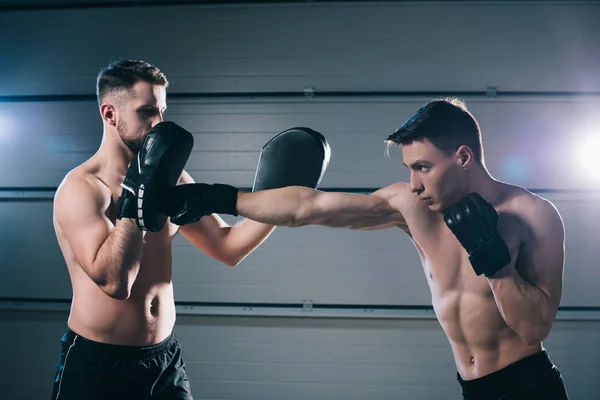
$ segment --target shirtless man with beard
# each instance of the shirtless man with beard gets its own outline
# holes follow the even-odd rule
[[[236,266],[268,237],[275,226],[247,220],[231,228],[217,215],[207,216],[197,223],[180,227],[168,221],[159,231],[153,232],[140,229],[136,220],[135,196],[122,186],[126,176],[136,174],[133,162],[150,132],[155,129],[158,138],[183,132],[172,125],[160,126],[166,107],[167,77],[156,67],[143,61],[123,60],[111,64],[101,71],[97,80],[97,95],[104,128],[101,146],[91,158],[68,173],[56,191],[54,205],[54,224],[58,242],[68,268],[73,290],[73,296],[67,330],[61,340],[61,350],[53,386],[52,399],[66,400],[121,399],[193,399],[179,344],[172,333],[176,318],[172,279],[172,242],[178,231],[200,250],[229,266]],[[194,183],[189,174],[182,170],[179,184]],[[147,154],[156,150],[148,148]]]

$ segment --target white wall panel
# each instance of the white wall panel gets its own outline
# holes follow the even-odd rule
[[[178,301],[259,302],[299,302],[309,299],[319,303],[369,304],[430,304],[429,294],[414,247],[400,231],[359,232],[306,227],[298,229],[281,228],[237,269],[226,268],[194,248],[182,238],[176,239],[174,279]],[[408,178],[399,153],[393,150],[391,159],[385,158],[383,139],[413,113],[425,100],[366,100],[328,102],[311,100],[289,101],[171,101],[167,118],[176,121],[194,133],[197,144],[186,169],[199,181],[227,183],[242,187],[251,187],[261,146],[277,133],[294,126],[308,126],[323,132],[331,143],[333,153],[329,168],[322,182],[324,188],[379,187]],[[569,190],[594,188],[585,169],[578,166],[581,143],[596,127],[598,102],[557,99],[542,101],[534,99],[525,100],[471,99],[468,104],[482,125],[488,166],[495,177],[530,188]],[[5,103],[1,112],[6,122],[0,154],[0,187],[56,187],[67,171],[93,154],[101,141],[101,125],[94,102],[38,103]],[[69,298],[70,287],[52,228],[52,206],[50,202],[22,202],[15,200],[0,202],[4,238],[0,243],[5,265],[1,270],[0,293],[5,297]],[[585,279],[597,275],[595,261],[600,255],[594,241],[600,233],[596,221],[600,219],[597,196],[590,192],[562,194],[541,193],[556,204],[565,221],[567,232],[567,259],[563,305],[600,306],[600,279]],[[57,276],[54,284],[28,279],[32,276]],[[28,249],[21,252],[18,242]]]
[[[2,60],[0,64],[0,91],[1,95],[92,94],[94,90],[93,76],[111,59],[124,58],[146,59],[160,66],[170,76],[175,92],[224,92],[300,91],[307,86],[315,87],[317,91],[396,90],[424,91],[483,91],[489,85],[504,91],[600,91],[600,31],[597,24],[600,13],[600,3],[575,1],[531,2],[407,2],[300,3],[279,5],[187,6],[72,9],[0,12]]]
[[[299,228],[277,228],[270,238],[236,268],[230,268],[211,258],[194,247],[181,236],[175,238],[173,260],[173,279],[176,300],[181,302],[298,303],[309,301],[319,304],[386,305],[431,305],[430,295],[417,252],[404,233],[397,229],[382,231],[352,231],[310,226]],[[71,294],[66,268],[58,249],[52,228],[52,205],[48,202],[0,202],[0,222],[4,228],[0,248],[2,263],[0,270],[0,297],[69,299]],[[565,195],[548,195],[563,216],[567,234],[566,260],[562,306],[600,307],[600,281],[597,268],[600,250],[595,242],[600,235],[600,206],[597,198],[573,200]],[[228,217],[230,224],[236,221]]]
[[[210,102],[171,100],[166,118],[178,123],[195,134],[195,148],[186,168],[196,180],[227,183],[242,187],[251,187],[261,146],[279,132],[297,126],[307,126],[322,132],[332,145],[332,156],[329,168],[322,181],[322,187],[337,188],[359,187],[376,188],[409,178],[398,151],[392,151],[390,159],[385,157],[384,139],[430,98],[421,98],[413,100],[363,99],[327,101],[311,100],[258,100]],[[598,135],[600,100],[552,99],[500,99],[470,98],[466,103],[481,124],[488,168],[496,178],[530,188],[572,190],[600,188],[600,181],[592,181],[589,170],[581,166],[580,153],[592,135]],[[57,186],[68,170],[87,159],[95,152],[101,141],[103,127],[94,102],[21,102],[3,104],[0,115],[3,124],[0,133],[0,169],[7,172],[0,175],[0,187],[31,186]]]

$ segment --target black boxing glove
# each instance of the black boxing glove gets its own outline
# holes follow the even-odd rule
[[[477,275],[483,274],[488,278],[511,262],[509,249],[497,230],[498,214],[491,204],[485,200],[477,193],[470,193],[448,208],[443,212],[445,222],[469,255],[469,260]]]
[[[194,141],[191,133],[174,123],[166,121],[158,124],[147,135],[136,157],[132,163],[122,184],[123,191],[119,201],[119,207],[118,218],[135,218],[139,228],[146,231],[157,232],[162,229],[168,217],[164,206],[169,190],[176,185],[192,150]]]
[[[171,216],[171,222],[177,225],[185,225],[193,223],[199,220],[204,216],[214,213],[219,213],[237,216],[237,200],[239,190],[233,186],[221,184],[212,184],[195,183],[180,185],[173,187],[169,192],[164,208],[168,215]]]

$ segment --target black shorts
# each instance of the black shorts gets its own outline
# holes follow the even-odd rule
[[[465,381],[457,373],[457,379],[462,387],[463,399],[468,400],[499,400],[524,399],[567,400],[568,395],[560,372],[550,359],[546,351],[543,350],[539,352],[524,358],[502,369],[477,379]]]
[[[159,344],[143,347],[114,345],[95,342],[82,337],[68,328],[61,340],[61,352],[53,385],[52,400],[66,400],[75,399],[79,400],[162,399],[193,400],[189,381],[186,375],[185,365],[181,355],[181,347],[172,334]]]

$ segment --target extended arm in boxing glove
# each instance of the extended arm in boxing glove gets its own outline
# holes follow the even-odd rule
[[[186,225],[196,222],[205,216],[215,213],[227,214],[237,216],[237,207],[238,189],[230,185],[218,184],[211,185],[200,183],[177,185],[169,191],[169,195],[165,199],[163,207],[167,215],[171,216],[171,222],[178,225]]]

